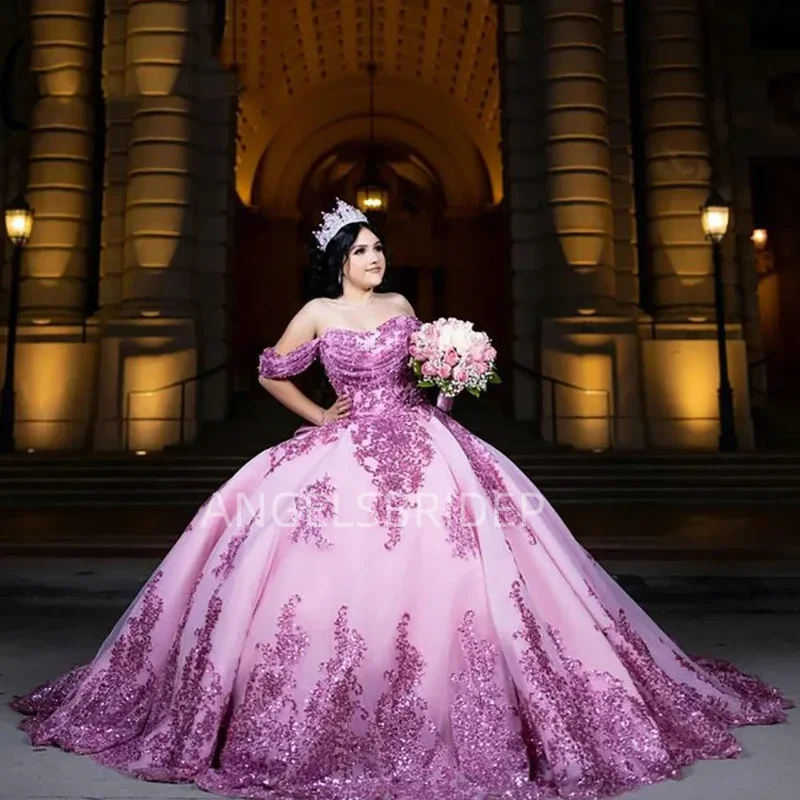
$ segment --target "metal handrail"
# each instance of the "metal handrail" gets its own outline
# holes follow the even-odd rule
[[[558,430],[557,397],[556,387],[561,386],[581,392],[588,395],[604,395],[606,402],[606,417],[608,432],[609,447],[615,447],[614,420],[612,412],[610,391],[603,389],[592,389],[568,382],[539,372],[525,365],[515,361],[510,361],[511,367],[520,371],[537,380],[550,383],[550,393],[552,412],[552,441],[554,445],[558,445]],[[594,419],[594,417],[579,417],[579,419]]]
[[[225,369],[235,362],[232,358],[214,367],[196,374],[190,377],[150,390],[129,390],[126,395],[125,422],[124,449],[128,449],[131,416],[130,412],[131,396],[136,395],[151,396],[170,389],[180,388],[180,416],[167,418],[135,418],[139,421],[180,421],[179,436],[179,446],[184,444],[184,435],[186,406],[186,388],[188,384],[204,379]]]

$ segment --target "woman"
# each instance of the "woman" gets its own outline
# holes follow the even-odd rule
[[[576,542],[552,507],[512,462],[427,401],[408,374],[408,338],[421,324],[402,295],[377,293],[387,268],[381,242],[360,212],[340,201],[317,232],[317,296],[297,313],[276,345],[263,351],[259,366],[261,385],[308,422],[292,438],[255,456],[207,501],[104,642],[93,660],[13,701],[34,744],[61,745],[142,780],[191,781],[213,793],[252,798],[480,798],[604,797],[681,774],[681,768],[700,758],[735,758],[742,750],[729,730],[735,725],[779,723],[793,704],[776,690],[726,662],[687,656]],[[321,409],[288,381],[320,357],[338,399]]]

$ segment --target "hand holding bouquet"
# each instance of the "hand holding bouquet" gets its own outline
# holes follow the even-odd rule
[[[455,396],[465,389],[476,397],[487,390],[488,384],[502,382],[495,369],[496,351],[486,333],[473,330],[473,323],[450,317],[423,324],[420,329],[411,335],[409,364],[417,379],[417,386],[424,388],[436,386],[440,389],[437,405],[441,410],[449,411]]]

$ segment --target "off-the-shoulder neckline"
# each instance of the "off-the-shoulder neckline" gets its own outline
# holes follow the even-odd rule
[[[403,314],[395,314],[377,326],[367,329],[353,329],[335,326],[327,328],[316,338],[322,341],[329,332],[338,332],[360,334],[368,334],[377,332],[390,323],[399,319],[407,318],[416,320],[418,319],[415,315]]]

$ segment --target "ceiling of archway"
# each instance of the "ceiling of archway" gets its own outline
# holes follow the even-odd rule
[[[337,110],[338,121],[368,114],[367,67],[370,55],[370,0],[229,0],[230,23],[226,34],[227,61],[236,64],[242,86],[237,160],[238,186],[243,199],[248,202],[259,161],[282,126],[292,124],[296,136],[310,138],[320,131],[302,128],[303,105],[317,101],[323,93]],[[374,50],[377,67],[376,117],[384,115],[383,131],[394,117],[424,127],[434,138],[444,138],[457,123],[474,145],[476,156],[483,160],[496,201],[500,184],[499,80],[496,43],[497,15],[494,0],[374,0]],[[396,86],[406,91],[417,84],[426,102],[407,103],[407,110],[388,94]],[[341,86],[342,103],[332,102]],[[362,92],[353,89],[363,78]]]

